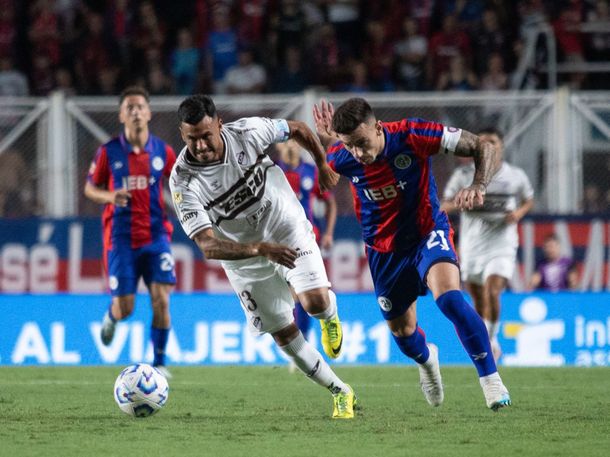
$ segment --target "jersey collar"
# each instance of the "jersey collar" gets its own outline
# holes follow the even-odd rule
[[[123,131],[119,136],[119,140],[122,148],[124,152],[128,154],[131,153],[135,153],[134,149],[127,139]],[[149,133],[147,141],[143,149],[144,152],[152,152],[152,135]]]

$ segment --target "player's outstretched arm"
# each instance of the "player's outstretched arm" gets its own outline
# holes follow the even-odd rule
[[[461,209],[471,209],[476,205],[481,205],[483,204],[487,186],[500,167],[501,161],[499,152],[490,143],[483,141],[476,135],[470,132],[463,130],[455,149],[455,155],[463,157],[473,157],[475,165],[475,172],[472,184],[466,188],[459,190],[454,199],[456,206]]]
[[[297,256],[297,252],[293,249],[287,246],[278,244],[262,242],[258,243],[239,243],[227,240],[222,240],[215,237],[212,228],[207,228],[197,233],[193,239],[204,255],[207,259],[230,260],[237,260],[250,258],[259,256],[263,256],[272,261],[288,268],[294,268]]]
[[[303,122],[299,121],[287,121],[290,129],[290,138],[295,140],[298,144],[310,153],[319,171],[319,183],[322,190],[327,190],[335,186],[339,179],[339,175],[330,168],[326,161],[326,154],[319,140],[312,130]]]

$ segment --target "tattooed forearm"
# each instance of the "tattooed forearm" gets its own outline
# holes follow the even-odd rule
[[[456,146],[455,155],[463,157],[473,157],[475,165],[475,173],[473,181],[473,185],[478,185],[487,186],[499,168],[500,164],[498,153],[491,144],[480,140],[479,136],[467,131],[463,131]]]

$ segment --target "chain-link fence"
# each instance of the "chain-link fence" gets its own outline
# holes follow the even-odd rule
[[[506,160],[525,169],[536,191],[536,212],[559,214],[608,211],[610,194],[608,175],[610,168],[610,92],[574,93],[561,90],[554,92],[522,93],[495,93],[365,94],[380,120],[391,121],[411,116],[429,119],[475,132],[492,125],[505,132]],[[0,99],[0,210],[3,217],[89,215],[99,215],[99,207],[84,198],[82,192],[88,168],[98,146],[120,132],[118,117],[118,98],[65,98],[58,93],[44,99]],[[267,96],[215,97],[217,108],[225,123],[240,117],[257,115],[301,119],[311,123],[311,108],[318,99],[327,95],[310,92],[294,96]],[[182,148],[176,113],[181,98],[152,98],[153,118],[150,125],[151,131],[178,150]],[[441,192],[456,162],[455,158],[437,157],[434,162],[436,181]],[[351,209],[351,199],[347,183],[343,182],[336,191],[340,210],[347,215]],[[333,94],[328,98],[336,105],[350,96]]]

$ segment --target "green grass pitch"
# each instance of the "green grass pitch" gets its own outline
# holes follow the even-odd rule
[[[0,367],[0,456],[265,456],[366,457],[417,456],[571,456],[607,456],[610,448],[610,368],[505,368],[500,371],[513,399],[513,406],[494,413],[486,408],[475,370],[469,367],[442,367],[446,402],[439,408],[429,408],[419,389],[417,368],[413,367],[337,367],[338,374],[353,386],[361,401],[362,409],[353,421],[334,421],[330,419],[332,407],[330,394],[299,374],[290,374],[285,366],[277,367],[174,367],[168,404],[156,416],[136,420],[121,412],[113,400],[112,387],[121,367],[42,368],[38,367]]]

